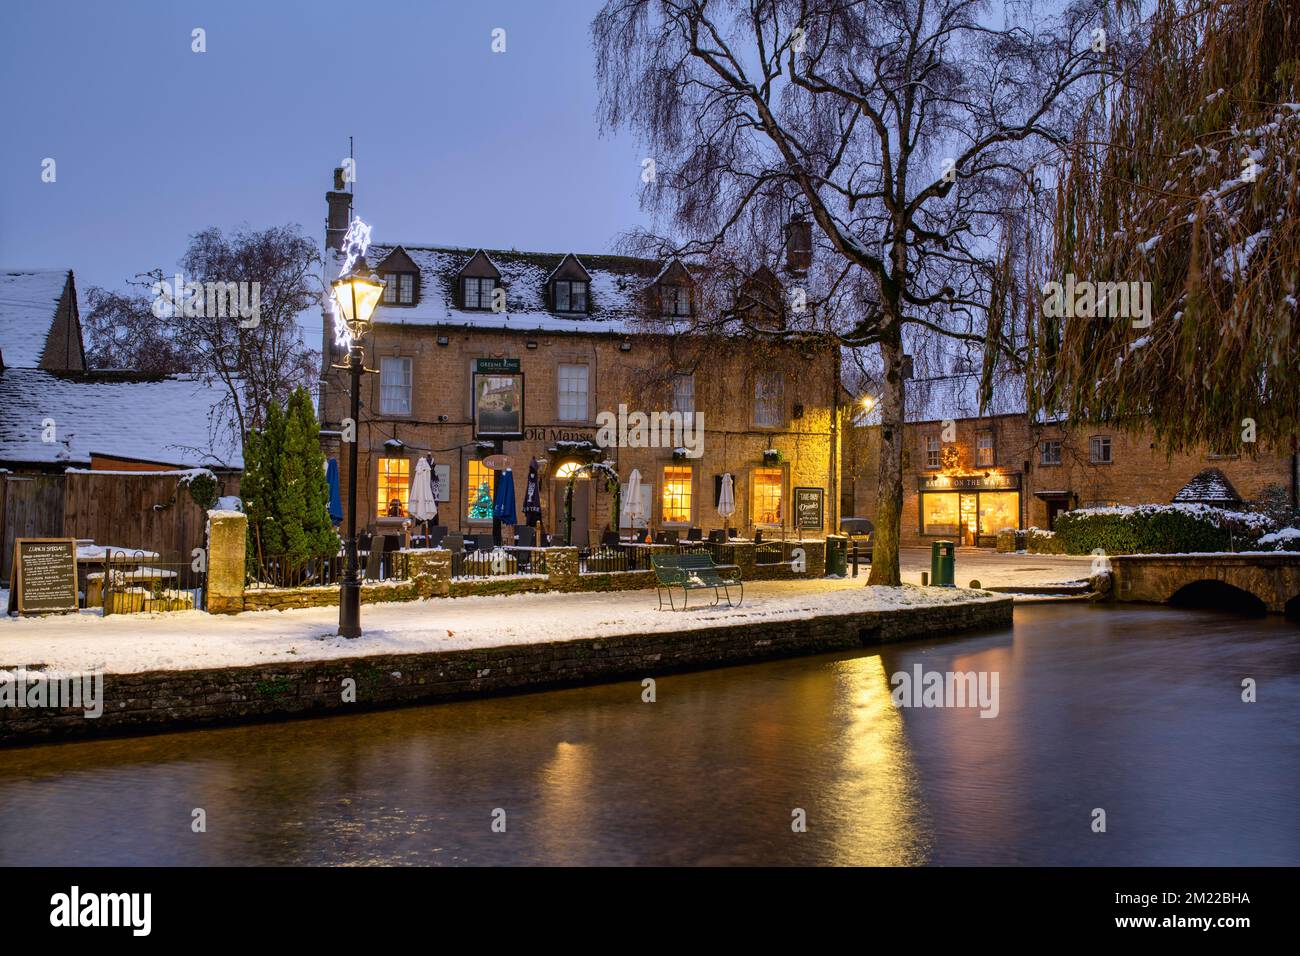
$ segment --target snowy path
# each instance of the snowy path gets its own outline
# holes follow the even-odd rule
[[[1001,554],[985,549],[959,548],[956,553],[955,578],[957,584],[964,587],[973,579],[977,579],[983,587],[996,587],[1020,585],[1036,586],[1084,581],[1091,575],[1092,556],[1024,554]],[[900,554],[901,577],[905,583],[920,584],[920,573],[930,569],[930,549],[914,548],[903,548]],[[860,573],[865,573],[865,566]]]
[[[864,612],[973,599],[970,592],[958,589],[868,588],[860,580],[823,579],[811,582],[755,582],[746,586],[743,607],[704,608],[683,613],[659,612],[654,592],[554,593],[448,599],[363,606],[363,637],[352,641],[336,637],[337,607],[210,616],[201,612],[103,617],[93,610],[72,616],[4,620],[0,625],[0,667],[43,664],[52,669],[79,670],[99,666],[110,672],[232,666],[395,653],[438,651],[651,632],[688,630],[760,620],[800,619],[818,614]]]

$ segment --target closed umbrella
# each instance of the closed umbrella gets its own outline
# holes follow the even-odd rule
[[[411,518],[425,523],[426,539],[428,532],[427,522],[437,518],[437,500],[433,489],[432,470],[427,458],[421,457],[417,461],[408,499],[408,514]]]
[[[624,510],[627,516],[628,526],[634,529],[645,520],[642,504],[642,479],[638,469],[633,469],[629,476],[626,493],[624,497]]]
[[[542,510],[539,487],[538,464],[537,460],[534,456],[530,462],[526,485],[523,509],[526,525],[532,527],[541,524]]]
[[[725,473],[722,478],[717,508],[719,515],[724,519],[724,533],[728,526],[728,519],[735,513],[735,506],[733,480],[731,473]]]
[[[326,478],[329,491],[328,500],[328,512],[332,523],[338,525],[342,521],[343,513],[340,490],[340,473],[337,459],[329,458],[326,465]]]
[[[498,474],[497,478],[493,508],[493,518],[504,524],[513,526],[517,524],[516,513],[516,500],[512,470],[508,469]]]

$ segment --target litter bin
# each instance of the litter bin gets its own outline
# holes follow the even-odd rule
[[[932,586],[955,587],[955,547],[952,541],[937,541],[932,543],[931,564],[930,578]]]
[[[841,535],[828,535],[826,539],[826,576],[846,577],[847,573],[847,553],[848,537]]]

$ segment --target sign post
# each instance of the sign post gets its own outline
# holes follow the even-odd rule
[[[21,538],[15,540],[8,613],[33,614],[75,612],[79,609],[76,540],[72,538]]]

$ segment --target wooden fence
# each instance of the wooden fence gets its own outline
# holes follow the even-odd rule
[[[0,580],[8,581],[15,537],[70,537],[93,540],[97,544],[158,552],[163,560],[189,560],[193,549],[205,546],[206,514],[191,498],[178,473],[69,472],[61,475],[0,475]],[[236,475],[218,475],[221,495],[239,495],[239,479]]]

